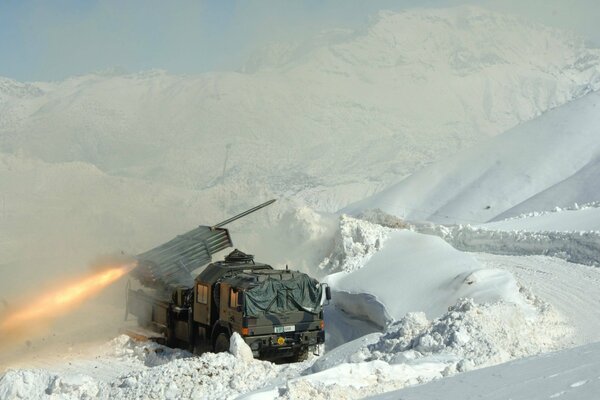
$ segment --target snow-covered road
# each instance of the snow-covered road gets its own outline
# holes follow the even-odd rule
[[[570,339],[573,345],[580,345],[600,341],[600,268],[571,263],[557,258],[541,256],[510,256],[494,255],[486,253],[474,253],[475,257],[488,268],[498,268],[507,270],[515,275],[519,283],[541,299],[550,304],[566,318],[575,329],[575,335]]]

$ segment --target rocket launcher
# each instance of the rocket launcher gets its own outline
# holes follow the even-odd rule
[[[136,256],[137,265],[131,273],[133,277],[137,278],[142,285],[152,288],[161,288],[177,286],[193,286],[193,279],[192,271],[212,261],[212,255],[233,245],[229,231],[223,226],[265,207],[277,201],[272,199],[217,224],[212,226],[206,226],[202,225],[190,231],[178,236],[167,242]]]

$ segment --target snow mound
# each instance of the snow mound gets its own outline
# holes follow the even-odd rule
[[[335,239],[333,252],[320,263],[319,268],[328,274],[334,273],[342,271],[347,272],[351,272],[360,268],[367,262],[372,255],[381,249],[391,230],[380,225],[363,221],[344,215],[342,215],[339,221],[340,229]]]
[[[192,354],[182,349],[166,347],[151,341],[141,343],[134,340],[130,337],[126,335],[120,335],[109,342],[104,346],[106,354],[110,355],[118,359],[142,363],[145,367],[153,367],[165,364],[175,360],[191,357]]]
[[[244,362],[248,362],[254,359],[252,352],[250,348],[243,339],[237,332],[234,332],[230,339],[230,346],[229,351],[235,358],[240,360]]]
[[[235,333],[230,340],[230,353],[206,353],[197,358],[189,353],[178,349],[172,349],[150,342],[139,343],[122,336],[109,343],[118,357],[133,359],[142,364],[145,368],[129,369],[119,376],[106,382],[100,384],[100,397],[129,399],[134,398],[231,398],[237,395],[263,386],[280,372],[280,368],[274,364],[253,359],[251,351],[239,335]]]
[[[46,393],[45,389],[49,387],[54,378],[50,372],[43,370],[8,370],[0,379],[0,398],[5,399],[31,399],[40,398]]]
[[[8,370],[0,379],[0,398],[5,399],[45,399],[49,398],[60,399],[88,399],[100,397],[102,384],[89,375],[77,373],[66,375],[58,375],[45,370],[39,369],[25,370],[21,369],[19,370]]]
[[[105,389],[105,393],[111,398],[161,398],[168,399],[191,398],[232,398],[242,393],[257,389],[275,378],[279,372],[279,368],[271,363],[259,361],[244,362],[228,353],[207,353],[201,356],[183,360],[178,360],[159,366],[124,375]]]
[[[524,311],[534,312],[533,307],[524,295],[513,275],[505,270],[485,268],[470,255],[455,249],[443,240],[430,235],[425,235],[406,230],[395,230],[379,227],[364,221],[343,217],[343,221],[349,222],[353,232],[358,231],[362,233],[362,242],[374,243],[383,231],[388,237],[380,249],[366,257],[361,253],[354,259],[361,268],[352,268],[329,275],[325,279],[334,290],[333,299],[325,311],[327,322],[326,346],[329,351],[344,343],[375,331],[382,330],[391,323],[401,319],[409,312],[424,312],[431,318],[439,317],[460,298],[469,297],[480,303],[505,302],[517,305]],[[348,257],[348,247],[338,246],[338,260]],[[368,231],[370,239],[364,237]]]
[[[422,358],[443,356],[456,361],[449,366],[450,371],[462,372],[477,367],[482,367],[496,364],[557,348],[561,342],[572,333],[555,312],[545,304],[539,311],[540,315],[535,315],[515,304],[500,302],[484,304],[475,304],[472,299],[461,299],[440,318],[430,322],[426,318],[424,313],[409,313],[399,321],[389,326],[378,342],[368,346],[371,355],[367,360],[378,359],[393,363],[410,363]]]
[[[0,377],[0,399],[42,399],[46,398],[67,399],[93,398],[114,399],[158,398],[163,399],[196,398],[232,398],[238,395],[264,386],[279,375],[284,376],[288,373],[296,373],[295,368],[288,368],[289,372],[283,367],[253,359],[251,351],[239,336],[232,337],[231,348],[232,353],[206,353],[199,357],[193,357],[190,353],[180,350],[172,349],[150,342],[136,342],[124,335],[116,338],[104,346],[104,354],[94,356],[91,360],[75,360],[72,368],[60,365],[44,369],[25,369],[9,370]],[[112,374],[107,374],[101,368],[112,368]]]
[[[382,360],[390,364],[414,364],[419,362],[435,360],[446,363],[452,372],[459,372],[476,367],[487,366],[557,348],[566,341],[573,332],[565,323],[562,318],[551,306],[528,293],[528,299],[533,308],[524,308],[514,303],[500,302],[477,304],[471,299],[461,299],[439,318],[429,322],[424,312],[409,313],[399,320],[390,324],[383,333],[375,333],[338,347],[315,362],[311,370],[318,372],[342,363]]]
[[[500,270],[486,270],[470,255],[456,250],[439,238],[406,230],[390,232],[384,246],[367,261],[363,267],[350,273],[344,272],[329,275],[326,280],[336,292],[334,298],[335,306],[353,315],[369,320],[382,327],[391,321],[401,319],[407,312],[422,311],[431,317],[437,317],[442,314],[461,297],[473,297],[478,302],[487,302],[503,300],[521,303],[518,286],[511,274]],[[369,224],[361,221],[357,224]]]
[[[264,389],[243,397],[247,399],[273,399],[277,398],[294,399],[361,398],[371,395],[427,382],[459,373],[492,365],[554,349],[572,332],[551,308],[538,300],[532,299],[537,311],[535,315],[517,305],[503,302],[487,304],[475,304],[472,299],[461,299],[441,317],[432,321],[428,321],[424,313],[410,313],[400,320],[390,325],[384,333],[374,333],[338,347],[317,360],[310,369],[312,373],[294,378],[281,385]]]

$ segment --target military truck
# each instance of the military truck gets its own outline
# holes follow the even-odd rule
[[[138,264],[133,273],[144,288],[127,290],[127,314],[136,315],[140,329],[133,329],[128,333],[161,342],[169,346],[185,348],[198,354],[207,351],[221,352],[229,349],[231,335],[236,331],[251,348],[254,356],[263,359],[283,359],[298,361],[305,359],[310,352],[315,352],[324,340],[323,306],[331,297],[329,287],[301,272],[288,269],[275,269],[267,264],[255,262],[253,256],[236,249],[221,261],[210,263],[192,280],[190,272],[206,263],[215,252],[231,246],[229,232],[221,226],[272,203],[274,199],[214,226],[201,226],[137,257]]]

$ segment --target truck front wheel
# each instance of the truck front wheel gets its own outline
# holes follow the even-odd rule
[[[228,351],[230,346],[230,340],[227,334],[225,333],[219,333],[216,338],[214,344],[214,352],[217,353]]]

